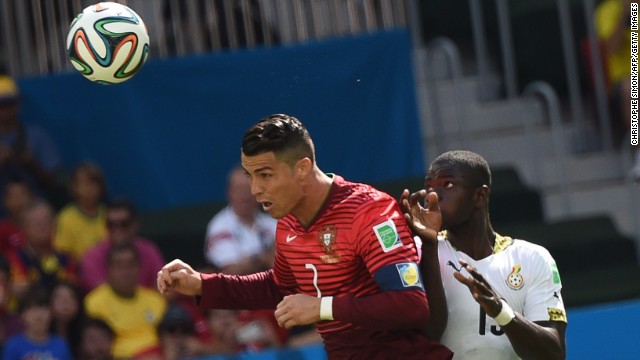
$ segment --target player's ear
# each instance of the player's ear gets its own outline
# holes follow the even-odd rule
[[[488,201],[490,192],[490,188],[486,185],[482,185],[481,187],[477,188],[475,194],[475,198],[476,206],[485,208]]]
[[[311,172],[313,167],[313,163],[312,162],[308,157],[303,157],[305,158],[300,159],[296,162],[295,169],[295,173],[298,178],[302,179],[308,176]]]

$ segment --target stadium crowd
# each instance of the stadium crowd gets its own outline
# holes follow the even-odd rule
[[[19,120],[20,92],[12,78],[0,75],[0,182],[2,197],[0,216],[0,347],[3,359],[20,359],[27,355],[41,354],[60,359],[180,359],[189,357],[252,351],[281,346],[298,346],[321,341],[313,327],[298,327],[290,330],[279,327],[271,311],[201,310],[192,297],[178,295],[163,296],[156,290],[156,275],[165,263],[163,254],[154,241],[139,236],[140,224],[135,204],[126,197],[109,197],[106,185],[107,174],[96,163],[84,162],[74,167],[65,181],[64,170],[56,145],[42,129],[25,125]],[[266,269],[272,265],[275,221],[260,211],[250,191],[247,177],[238,168],[230,170],[227,195],[230,205],[214,217],[206,230],[203,223],[204,257],[211,263],[202,267],[201,271],[239,274]]]

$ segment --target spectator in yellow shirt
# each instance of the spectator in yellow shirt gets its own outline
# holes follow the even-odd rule
[[[78,262],[86,251],[106,236],[106,212],[103,200],[105,193],[105,179],[101,168],[96,163],[84,162],[75,168],[71,178],[70,189],[73,201],[60,210],[57,220],[57,231],[55,237],[54,244],[57,249],[71,254]]]
[[[141,255],[131,243],[118,243],[111,248],[108,257],[108,280],[88,294],[85,299],[85,307],[88,316],[104,320],[114,331],[116,335],[113,352],[114,358],[131,358],[149,360],[161,359],[162,354],[156,329],[162,319],[167,307],[165,299],[158,292],[139,285],[137,280]]]

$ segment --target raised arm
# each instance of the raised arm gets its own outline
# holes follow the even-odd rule
[[[458,272],[454,274],[456,279],[467,286],[474,298],[484,310],[488,316],[493,317],[506,334],[514,350],[519,357],[526,360],[545,360],[564,359],[566,355],[565,337],[566,321],[566,316],[562,308],[549,311],[549,321],[532,321],[513,311],[507,302],[501,299],[484,277],[471,266],[460,260],[461,265],[468,271],[471,276],[467,277]],[[554,295],[558,297],[558,302],[561,303],[559,291]]]
[[[425,290],[428,296],[431,315],[429,321],[424,323],[422,327],[426,336],[434,340],[440,340],[448,320],[448,308],[440,271],[437,234],[440,229],[442,221],[441,213],[438,204],[438,198],[435,192],[427,194],[425,189],[409,195],[409,191],[405,189],[400,197],[400,206],[405,219],[412,230],[422,240],[422,255],[420,263],[421,274],[425,284]],[[422,207],[420,203],[426,196],[428,200],[428,205],[426,209]]]
[[[162,294],[166,294],[170,291],[176,291],[185,295],[200,296],[200,306],[206,308],[229,309],[274,309],[287,293],[275,284],[272,270],[248,275],[204,274],[196,271],[187,264],[179,260],[174,260],[162,268],[158,273],[158,289]]]

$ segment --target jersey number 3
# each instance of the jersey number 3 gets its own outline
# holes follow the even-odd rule
[[[305,264],[305,268],[307,269],[311,269],[312,270],[314,275],[313,278],[313,284],[317,292],[317,297],[320,298],[322,297],[321,292],[318,286],[318,272],[316,266],[308,263],[309,264]]]

